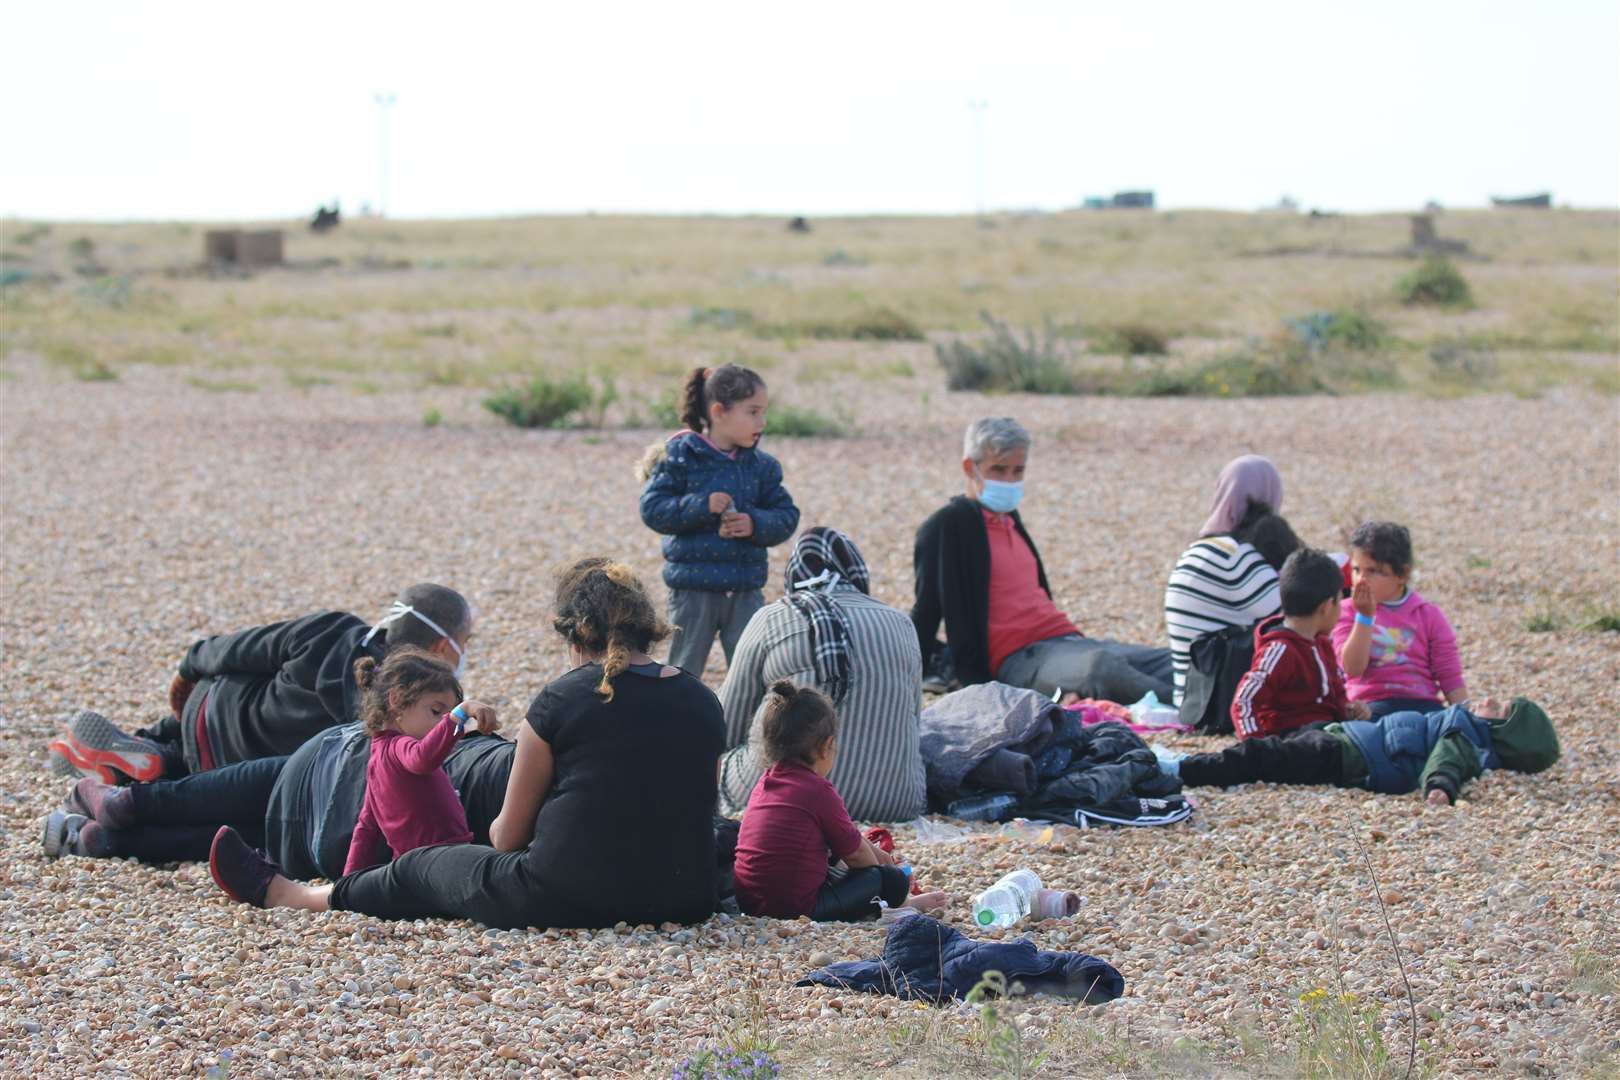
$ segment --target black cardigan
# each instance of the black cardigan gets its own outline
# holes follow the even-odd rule
[[[990,566],[988,535],[979,503],[964,496],[957,496],[923,522],[916,535],[914,550],[915,602],[911,614],[927,671],[939,645],[935,635],[943,619],[957,679],[965,686],[991,681],[994,673],[989,670],[988,629]],[[1050,597],[1051,593],[1039,553],[1015,512],[1011,515],[1017,533],[1028,543],[1036,561],[1039,585]]]

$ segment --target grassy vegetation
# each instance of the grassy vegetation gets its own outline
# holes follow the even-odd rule
[[[1464,268],[1404,258],[1407,223],[1402,215],[1348,217],[1326,224],[1302,217],[1213,213],[1006,215],[984,229],[969,218],[863,218],[818,220],[818,246],[808,249],[775,219],[551,218],[442,222],[354,221],[323,237],[286,222],[288,268],[224,279],[199,272],[201,233],[191,225],[6,224],[0,260],[0,353],[19,372],[41,359],[69,376],[79,365],[59,361],[63,349],[94,358],[110,372],[146,364],[215,369],[270,369],[295,379],[385,385],[397,380],[498,389],[575,373],[610,372],[638,399],[654,391],[621,380],[661,381],[752,339],[757,363],[793,380],[825,362],[820,343],[838,342],[859,379],[929,375],[920,341],[977,340],[986,310],[1011,328],[1084,327],[1088,358],[1068,331],[1052,345],[1084,373],[1077,391],[1193,393],[1204,387],[1323,386],[1340,393],[1395,389],[1444,395],[1485,391],[1535,394],[1560,384],[1619,393],[1620,214],[1562,211],[1529,217],[1479,211],[1447,214],[1447,230],[1485,258]],[[1054,377],[1038,365],[1030,378],[1044,386]],[[1306,360],[1283,362],[1301,346]]]

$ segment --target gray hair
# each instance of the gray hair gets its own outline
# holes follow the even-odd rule
[[[1032,435],[1013,417],[986,417],[972,422],[968,427],[964,436],[963,453],[965,459],[980,463],[987,454],[998,457],[1019,449],[1029,449],[1032,445]]]
[[[453,589],[432,583],[418,583],[401,592],[398,602],[420,612],[452,636],[463,636],[472,628],[473,611],[467,600]],[[386,633],[389,646],[409,645],[430,649],[440,638],[440,634],[421,620],[405,616],[388,624]]]

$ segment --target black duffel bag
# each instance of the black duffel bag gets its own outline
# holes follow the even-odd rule
[[[1234,733],[1230,710],[1238,685],[1253,660],[1255,630],[1252,626],[1231,627],[1197,638],[1190,647],[1190,665],[1186,675],[1183,698],[1180,708],[1180,722],[1203,734],[1220,735]]]

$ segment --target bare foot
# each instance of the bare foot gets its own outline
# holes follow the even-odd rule
[[[278,873],[270,882],[265,893],[263,906],[269,908],[286,907],[314,911],[329,911],[328,899],[332,886],[312,886],[291,880]]]
[[[1473,705],[1472,712],[1476,717],[1490,719],[1505,719],[1507,715],[1507,710],[1497,699],[1488,696],[1480,699]]]
[[[911,896],[901,905],[920,911],[935,911],[943,909],[949,902],[950,896],[944,891],[936,890]]]

